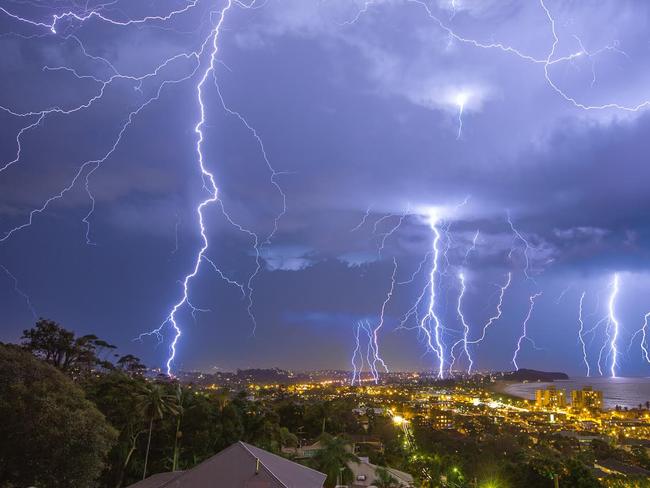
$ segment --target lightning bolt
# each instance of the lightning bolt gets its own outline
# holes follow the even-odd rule
[[[476,250],[477,242],[479,237],[480,231],[478,230],[477,229],[472,240],[472,244],[468,248],[465,254],[463,262],[463,266],[467,264],[470,254]]]
[[[587,356],[586,346],[583,333],[584,332],[583,311],[583,303],[586,293],[587,292],[583,291],[580,298],[579,303],[579,313],[578,318],[579,326],[578,337],[581,344],[583,358],[586,368],[586,374],[588,378],[590,375],[590,368]]]
[[[529,242],[523,236],[515,227],[511,219],[509,211],[507,211],[506,214],[508,223],[514,235],[517,240],[521,241],[524,247],[523,254],[525,262],[525,266],[523,271],[526,278],[534,283],[536,283],[534,279],[529,275],[530,263],[529,252],[532,248]],[[511,249],[510,256],[512,252]]]
[[[350,232],[354,232],[360,229],[366,222],[369,216],[373,206],[369,206],[358,224],[350,230]]]
[[[611,335],[610,348],[610,353],[612,357],[612,361],[610,369],[611,375],[612,377],[616,377],[616,368],[618,364],[618,354],[617,343],[619,332],[619,323],[615,313],[615,307],[616,301],[619,291],[619,275],[615,273],[612,282],[612,289],[608,303],[608,312],[609,320],[613,330],[613,334]]]
[[[0,263],[0,269],[11,279],[13,283],[14,291],[24,299],[27,306],[35,319],[39,316],[32,304],[31,300],[28,294],[21,289],[18,279],[9,271],[10,270]]]
[[[263,141],[258,132],[247,120],[241,113],[232,109],[227,106],[216,78],[216,75],[213,69],[213,76],[218,96],[224,110],[229,114],[239,119],[256,141],[263,157],[265,163],[270,174],[270,181],[272,185],[279,194],[281,198],[282,203],[280,212],[275,216],[272,229],[265,239],[265,244],[270,244],[271,239],[276,235],[281,218],[286,214],[287,208],[287,197],[285,193],[276,178],[286,173],[277,171],[271,163],[266,151]]]
[[[434,352],[438,359],[438,378],[442,379],[444,376],[444,366],[445,362],[444,349],[442,341],[442,324],[436,313],[436,276],[438,272],[440,251],[438,245],[441,235],[437,226],[437,216],[432,212],[429,216],[429,225],[433,234],[432,246],[433,260],[428,282],[429,296],[427,311],[419,322],[419,327],[424,333],[426,337],[428,349]],[[433,321],[433,337],[435,341],[435,346],[432,342],[431,325]]]
[[[531,340],[530,339],[527,334],[527,325],[531,317],[534,307],[536,299],[542,295],[542,291],[530,296],[529,299],[530,304],[529,307],[528,312],[523,322],[522,327],[522,333],[518,339],[517,345],[512,359],[512,362],[516,370],[520,370],[517,363],[517,358],[522,346],[523,339]]]
[[[286,213],[286,196],[276,179],[281,175],[271,164],[260,136],[243,115],[227,106],[216,79],[215,68],[221,29],[227,14],[235,5],[247,9],[254,8],[254,0],[248,5],[236,0],[228,0],[218,15],[218,19],[197,50],[179,54],[166,59],[151,72],[140,76],[122,74],[105,58],[89,54],[79,39],[71,34],[63,38],[72,39],[78,44],[85,56],[94,61],[100,61],[113,73],[106,79],[78,73],[75,69],[63,66],[55,67],[46,66],[44,70],[55,71],[60,70],[68,72],[78,80],[90,80],[98,85],[96,93],[81,103],[67,108],[53,107],[35,111],[21,112],[2,106],[0,110],[17,117],[36,117],[34,121],[20,130],[16,138],[16,155],[12,160],[0,164],[0,173],[19,162],[22,152],[24,135],[43,124],[45,118],[56,114],[65,116],[87,109],[103,97],[109,87],[117,80],[125,80],[133,82],[136,91],[141,92],[143,83],[160,75],[166,69],[177,61],[193,61],[193,66],[189,73],[179,78],[162,80],[155,94],[130,113],[107,152],[99,158],[86,161],[80,165],[67,186],[47,199],[43,204],[29,212],[27,221],[5,232],[0,241],[4,242],[17,232],[32,225],[34,218],[45,211],[53,202],[61,199],[82,180],[91,205],[89,210],[82,220],[86,228],[85,237],[87,244],[93,244],[90,231],[90,220],[95,208],[95,199],[90,186],[90,178],[116,150],[137,115],[152,103],[158,100],[164,87],[189,80],[198,73],[203,63],[204,53],[208,52],[207,65],[200,75],[195,90],[200,112],[194,131],[197,137],[196,146],[197,160],[206,196],[197,204],[196,211],[202,244],[194,259],[194,265],[181,281],[182,291],[180,298],[171,308],[166,318],[158,328],[139,336],[156,335],[162,340],[161,334],[164,327],[169,325],[173,332],[169,356],[166,362],[167,373],[171,375],[171,366],[176,354],[176,347],[181,334],[177,314],[186,307],[194,317],[196,312],[207,311],[192,304],[189,299],[189,285],[199,272],[202,263],[207,262],[225,282],[239,288],[248,298],[247,312],[256,328],[256,321],[252,311],[253,303],[253,281],[261,269],[259,239],[255,233],[236,223],[227,213],[218,197],[218,190],[214,175],[207,167],[203,151],[204,135],[203,128],[206,120],[205,95],[206,82],[212,76],[221,104],[227,113],[238,118],[256,140],[271,176],[271,183],[282,197],[282,209],[275,217],[272,230],[266,237],[263,244],[268,244],[277,231],[279,219]],[[242,284],[227,277],[207,255],[209,244],[205,222],[204,210],[216,203],[220,205],[221,210],[228,222],[251,237],[256,257],[256,267],[246,283],[246,291]],[[193,8],[198,4],[198,0],[193,0],[182,7],[163,15],[151,15],[135,19],[120,20],[108,16],[101,12],[101,7],[80,14],[70,11],[53,15],[48,22],[37,21],[20,16],[0,7],[0,12],[17,21],[36,27],[46,27],[56,36],[62,21],[72,21],[82,24],[92,19],[117,26],[124,26],[164,22]]]
[[[377,384],[379,380],[379,374],[377,370],[374,365],[374,359],[377,355],[377,351],[375,351],[374,346],[372,328],[368,320],[364,320],[362,323],[363,328],[366,333],[368,340],[367,339],[366,357],[366,361],[368,365],[370,374],[372,375],[373,381]]]
[[[574,285],[571,284],[564,288],[558,296],[556,300],[556,304],[560,304],[567,292],[568,293]]]
[[[489,318],[482,328],[482,333],[479,338],[474,340],[468,341],[467,340],[468,344],[477,344],[481,342],[485,339],[488,328],[496,321],[500,319],[502,315],[502,306],[504,297],[506,290],[510,287],[512,275],[509,271],[507,275],[507,280],[504,285],[500,287],[499,297],[495,315]]]
[[[398,217],[398,218],[395,224],[385,232],[379,234],[381,237],[379,244],[378,250],[378,254],[381,255],[385,247],[386,240],[394,234],[401,226],[405,219],[409,215],[410,209],[410,203],[407,210],[398,216],[397,214],[389,214],[382,217],[377,220],[374,225],[373,230],[373,234],[377,234],[378,225],[385,220],[394,217]]]
[[[220,32],[227,13],[233,5],[233,0],[229,0],[221,12],[218,20],[211,34],[212,44],[208,66],[201,77],[196,87],[197,100],[200,108],[200,117],[194,129],[197,136],[196,149],[200,171],[203,179],[204,187],[208,193],[207,198],[200,202],[196,209],[200,230],[202,245],[195,258],[194,265],[190,273],[186,275],[182,282],[182,294],[180,299],[174,304],[163,325],[170,323],[174,331],[174,336],[170,346],[170,354],[166,362],[166,373],[171,376],[171,365],[175,358],[177,343],[182,334],[176,319],[176,315],[180,309],[190,304],[188,295],[190,282],[198,273],[205,254],[209,247],[209,243],[204,222],[204,209],[214,203],[218,201],[218,190],[213,173],[206,168],[202,148],[204,139],[203,128],[205,121],[205,108],[203,96],[203,89],[207,79],[214,72],[216,59],[218,51],[218,41]],[[206,44],[210,38],[205,40]]]
[[[550,73],[550,68],[554,65],[571,61],[584,56],[589,56],[591,60],[595,54],[607,51],[616,51],[625,54],[616,46],[606,46],[591,54],[586,51],[580,40],[576,39],[581,50],[565,56],[556,57],[556,52],[560,42],[556,30],[556,22],[543,0],[538,1],[540,6],[549,25],[553,40],[546,57],[538,57],[525,53],[514,47],[499,42],[487,43],[474,39],[461,36],[448,26],[434,14],[430,6],[422,0],[406,0],[407,2],[421,6],[429,18],[452,39],[460,43],[486,50],[498,50],[510,55],[514,55],[524,61],[542,66],[545,80],[547,84],[557,95],[576,108],[588,111],[596,111],[610,109],[614,109],[629,112],[637,112],[650,106],[650,100],[644,100],[634,105],[625,105],[614,102],[609,102],[597,105],[592,105],[581,102],[561,89],[553,80]]]
[[[607,308],[608,312],[606,316],[597,323],[594,329],[605,320],[607,324],[605,333],[606,335],[606,340],[599,352],[598,363],[598,368],[600,376],[604,375],[601,365],[603,354],[606,349],[609,350],[606,359],[612,357],[612,362],[610,368],[610,373],[612,377],[616,377],[616,367],[618,363],[618,354],[617,343],[619,331],[619,323],[615,315],[615,306],[616,300],[619,290],[619,279],[618,274],[614,274],[610,286],[610,293]]]
[[[356,326],[355,335],[355,342],[356,344],[353,353],[351,361],[353,372],[351,380],[351,386],[354,386],[356,380],[358,384],[361,384],[361,373],[363,369],[363,356],[360,351],[360,331],[363,324],[359,321]],[[356,363],[356,358],[359,354],[361,361],[359,368]]]
[[[449,373],[451,374],[456,359],[454,352],[455,348],[462,343],[464,352],[469,362],[467,371],[470,375],[473,365],[473,360],[468,348],[468,339],[470,328],[466,321],[465,317],[462,311],[462,303],[466,288],[464,275],[461,271],[458,276],[460,284],[460,290],[458,298],[456,311],[463,327],[463,338],[455,342],[449,351],[452,359],[449,369]]]
[[[92,10],[82,15],[69,11],[59,14],[53,15],[50,23],[36,21],[14,14],[0,6],[0,12],[4,13],[15,20],[37,27],[44,27],[49,29],[53,34],[57,34],[57,26],[61,20],[69,19],[82,23],[93,18],[96,18],[104,22],[117,26],[125,26],[148,23],[154,21],[165,21],[169,20],[175,16],[186,12],[198,4],[198,0],[194,0],[181,9],[172,11],[165,15],[148,16],[137,19],[130,19],[123,21],[113,19],[104,15],[98,10]]]
[[[77,182],[85,175],[86,183],[86,188],[88,191],[88,179],[116,150],[121,142],[126,130],[132,125],[134,120],[137,115],[151,104],[159,99],[164,87],[169,84],[176,84],[188,80],[194,73],[193,71],[191,74],[175,80],[166,80],[161,83],[155,95],[142,104],[135,110],[130,113],[126,121],[122,126],[116,138],[108,151],[100,158],[86,161],[80,165],[68,185],[63,188],[60,192],[48,198],[41,206],[31,210],[28,215],[27,221],[5,232],[4,236],[0,237],[0,243],[6,241],[14,234],[32,225],[34,217],[42,213],[54,202],[61,199],[76,186]],[[91,212],[84,217],[83,221],[87,224]],[[94,199],[89,192],[89,196],[92,202],[94,207]],[[87,229],[86,235],[87,243],[89,239],[89,234]]]
[[[455,101],[458,107],[458,130],[456,140],[458,140],[461,138],[463,125],[463,113],[465,105],[469,97],[466,93],[461,93],[456,96]]]
[[[642,328],[642,336],[641,347],[645,360],[650,363],[650,359],[649,355],[648,350],[647,336],[646,336],[648,324],[648,320],[650,316],[650,311],[644,315],[644,322]]]
[[[462,311],[462,303],[466,289],[464,273],[460,272],[458,276],[460,284],[460,290],[458,298],[456,311],[463,327],[463,337],[455,342],[450,349],[450,355],[452,360],[449,369],[449,373],[451,374],[457,358],[455,356],[455,350],[462,342],[463,346],[463,351],[467,357],[469,362],[468,366],[467,373],[471,374],[473,364],[473,360],[469,351],[468,345],[469,339],[469,327]],[[465,266],[471,253],[475,251],[480,231],[478,229],[475,233],[470,245],[466,251],[463,261],[463,266]]]
[[[398,269],[397,260],[393,257],[393,269],[391,277],[391,284],[388,292],[382,304],[379,317],[379,321],[377,325],[373,330],[372,334],[372,338],[374,353],[372,368],[377,372],[377,364],[378,362],[387,373],[389,370],[383,359],[379,355],[379,349],[378,338],[379,332],[384,324],[386,308],[392,297],[395,289],[397,269]]]
[[[556,21],[543,0],[539,0],[539,5],[549,26],[549,30],[553,40],[546,56],[536,56],[528,54],[517,48],[500,42],[485,42],[460,35],[435,15],[429,3],[422,0],[404,0],[408,3],[416,5],[423,9],[427,17],[431,20],[444,32],[448,35],[450,40],[484,50],[496,50],[516,57],[527,63],[540,66],[543,70],[543,78],[549,88],[562,99],[577,109],[588,111],[600,111],[610,109],[628,112],[636,112],[650,107],[650,100],[644,100],[632,105],[627,105],[614,102],[608,102],[600,104],[590,104],[580,101],[560,88],[552,77],[550,71],[553,66],[586,57],[591,61],[592,69],[592,87],[595,82],[594,56],[607,51],[614,51],[627,57],[626,53],[619,49],[617,41],[612,45],[608,45],[591,53],[587,51],[578,36],[573,36],[580,50],[565,56],[556,56],[560,41],[556,31]],[[454,101],[458,109],[458,123],[457,140],[462,136],[462,117],[466,99],[458,99]],[[376,2],[366,1],[355,17],[344,24],[354,24]],[[455,16],[456,10],[453,0],[451,20]]]
[[[176,221],[174,227],[174,239],[175,243],[174,248],[171,253],[173,255],[177,253],[179,249],[179,229],[181,225],[181,221],[180,216],[177,212],[176,217]]]
[[[444,350],[442,342],[442,325],[436,313],[436,285],[439,268],[440,251],[439,244],[441,234],[438,228],[438,219],[434,211],[430,211],[425,218],[433,236],[431,250],[426,254],[409,280],[403,281],[398,284],[410,284],[421,271],[431,255],[432,262],[427,281],[412,307],[406,312],[397,328],[410,330],[417,329],[424,339],[426,352],[433,352],[439,360],[437,377],[443,377],[444,371]],[[429,296],[425,315],[420,319],[418,310]],[[410,328],[404,326],[414,315],[417,326]]]
[[[650,358],[648,354],[647,335],[648,319],[650,316],[650,311],[644,315],[644,320],[642,325],[632,336],[629,343],[628,348],[628,353],[633,345],[634,341],[639,334],[641,334],[641,338],[640,347],[642,351],[642,357],[648,362],[650,362]]]
[[[424,266],[431,256],[433,251],[428,251],[419,263],[417,267],[412,274],[410,278],[404,281],[397,282],[398,285],[402,285],[411,284],[419,274],[422,270]]]

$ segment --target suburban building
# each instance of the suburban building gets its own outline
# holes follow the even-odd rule
[[[243,442],[237,442],[193,468],[183,472],[163,473],[154,475],[128,488],[322,488],[326,478],[324,474]]]
[[[312,444],[302,446],[294,447],[283,447],[282,452],[287,455],[291,456],[296,459],[306,459],[314,457],[322,448],[322,445],[320,441],[317,441]]]

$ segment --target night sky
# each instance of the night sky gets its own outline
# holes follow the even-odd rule
[[[174,332],[166,318],[183,293],[182,279],[191,272],[202,244],[196,207],[210,195],[198,163],[196,126],[201,116],[197,87],[205,73],[202,158],[219,187],[219,201],[203,209],[209,248],[202,263],[175,318],[182,329],[173,369],[214,371],[248,367],[349,368],[358,320],[376,327],[396,263],[395,284],[378,337],[381,355],[391,370],[435,370],[439,365],[415,319],[398,328],[402,318],[425,291],[435,262],[435,308],[447,362],[450,346],[463,336],[457,306],[462,271],[467,287],[462,309],[473,339],[496,310],[500,287],[511,272],[512,282],[504,294],[501,318],[489,327],[484,342],[470,346],[476,369],[509,369],[531,296],[541,291],[526,327],[532,341],[523,340],[518,366],[586,375],[579,338],[579,301],[583,292],[584,329],[596,328],[584,338],[591,372],[598,375],[597,358],[614,326],[606,317],[615,273],[619,278],[619,292],[612,304],[620,327],[617,343],[619,376],[648,375],[650,367],[642,355],[640,328],[650,307],[650,184],[650,105],[649,2],[615,0],[599,3],[547,1],[342,1],[270,0],[256,5],[232,4],[221,22],[214,68],[208,72],[214,30],[226,5],[222,0],[185,3],[179,0],[105,2],[2,0],[0,12],[0,341],[14,341],[42,315],[80,334],[94,333],[153,366],[164,366]],[[611,352],[607,345],[600,364],[604,374],[610,374]],[[137,336],[162,325],[160,343],[155,336]],[[440,233],[437,262],[432,251],[435,231]],[[423,318],[430,298],[426,294],[417,313]],[[475,249],[467,253],[478,230]]]

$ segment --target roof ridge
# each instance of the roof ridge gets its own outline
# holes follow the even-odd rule
[[[248,448],[248,444],[240,440],[237,444],[240,444],[255,460],[260,462],[263,467],[276,481],[286,488],[290,488],[274,473],[271,470],[267,465]]]
[[[325,474],[315,469],[310,467],[291,460],[266,450],[260,448],[251,444],[248,444],[242,441],[238,441],[246,445],[249,445],[257,449],[259,449],[273,456],[280,458],[280,459],[297,465],[300,467],[321,475],[325,475]]]

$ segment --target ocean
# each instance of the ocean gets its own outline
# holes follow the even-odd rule
[[[590,386],[603,392],[605,409],[613,409],[617,404],[623,407],[636,408],[640,403],[645,407],[645,402],[650,400],[650,378],[622,378],[593,377],[587,378],[575,377],[568,380],[555,381],[551,383],[543,382],[515,383],[506,385],[503,390],[509,394],[523,398],[530,399],[535,399],[535,390],[545,388],[549,385],[553,385],[557,388],[566,390],[567,399],[571,398],[571,390],[581,389],[585,386]]]

